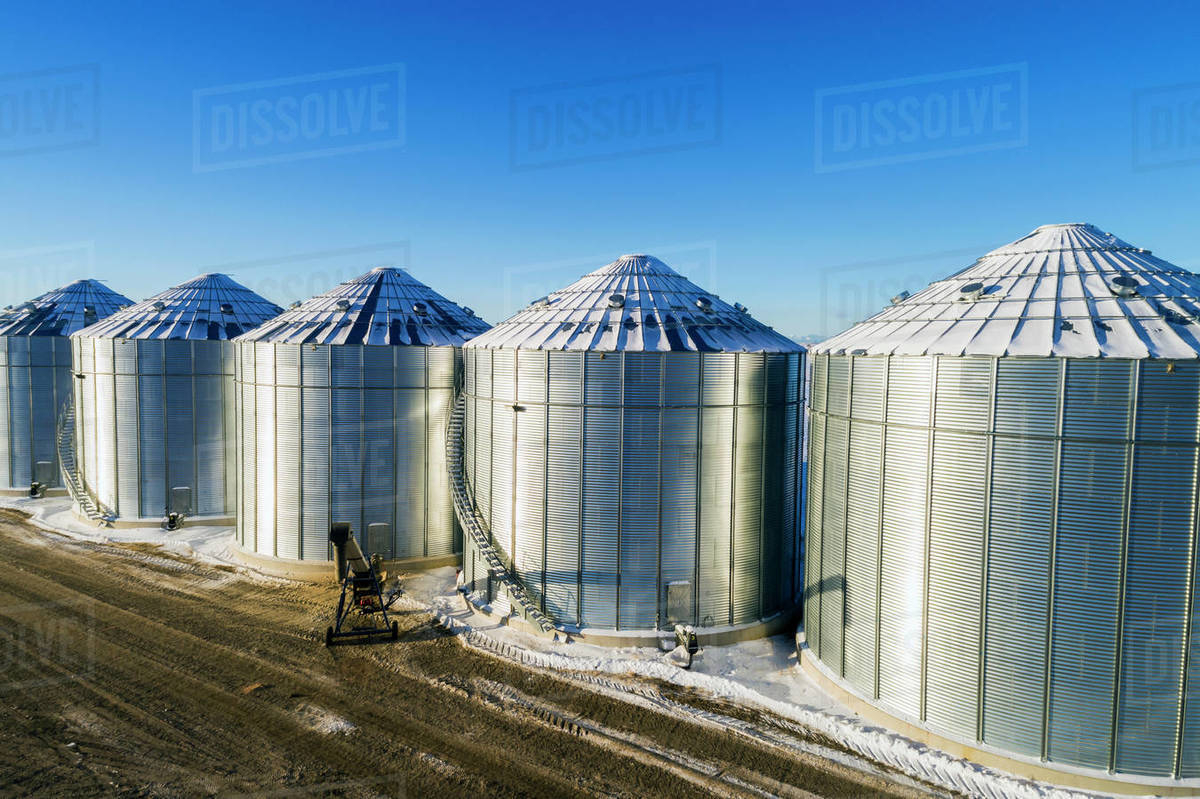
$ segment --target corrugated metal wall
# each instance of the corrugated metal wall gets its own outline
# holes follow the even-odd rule
[[[1200,776],[1200,704],[1196,592],[1198,418],[1200,414],[1200,364],[1192,362],[818,355],[813,358],[805,620],[813,653],[862,695],[946,735],[1056,762],[1133,774],[1188,777]]]
[[[65,403],[71,401],[71,351],[69,338],[60,336],[0,336],[0,489],[27,492],[35,476],[35,464],[40,461],[53,463],[53,472],[48,486],[61,486],[56,445],[57,418]]]
[[[120,519],[155,521],[164,517],[171,487],[186,486],[192,489],[191,515],[226,516],[235,512],[234,488],[228,481],[233,469],[230,447],[233,393],[232,343],[220,341],[136,340],[77,337],[70,339],[74,370],[84,376],[74,382],[77,424],[77,459],[85,486]]]
[[[288,559],[329,560],[328,532],[331,522],[350,522],[366,548],[389,559],[452,555],[460,549],[445,467],[445,427],[462,351],[451,347],[339,346],[239,342],[235,345],[239,479],[238,539],[243,547],[261,554]],[[367,541],[367,526],[378,522],[390,525],[391,539]]]
[[[466,469],[477,507],[489,524],[494,541],[531,593],[559,623],[595,628],[656,629],[681,621],[708,626],[751,623],[790,606],[799,592],[793,564],[800,551],[796,498],[797,466],[786,462],[799,452],[802,355],[512,351],[466,349]]]

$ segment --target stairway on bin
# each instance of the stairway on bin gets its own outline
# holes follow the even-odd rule
[[[115,518],[115,514],[87,491],[79,475],[76,462],[73,435],[75,424],[74,403],[66,402],[59,416],[56,440],[61,475],[72,499],[88,519],[103,524],[109,524]]]
[[[479,552],[485,560],[491,578],[502,585],[513,609],[540,629],[543,634],[553,634],[555,630],[554,621],[544,613],[531,598],[524,587],[505,565],[499,553],[491,542],[490,532],[486,523],[476,511],[463,468],[463,443],[465,404],[465,395],[459,393],[454,400],[446,432],[447,466],[450,474],[451,490],[455,513],[466,534],[470,536]]]

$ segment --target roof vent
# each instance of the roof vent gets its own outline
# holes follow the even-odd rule
[[[701,296],[695,302],[696,306],[702,311],[707,312],[711,310],[712,306],[712,302],[710,298],[705,296]]]
[[[299,300],[295,300],[290,304],[289,308],[291,309],[295,309],[300,307],[301,306],[301,302]]]
[[[427,313],[427,305],[423,302],[417,302],[413,304],[412,309],[415,314],[419,316],[425,316]]]
[[[893,296],[890,301],[892,305],[898,304],[909,298],[912,295],[906,289],[897,295]]]
[[[468,317],[474,317],[475,313],[473,309],[469,307],[464,306],[462,310]]]
[[[1128,275],[1120,275],[1113,278],[1111,282],[1110,289],[1115,296],[1126,298],[1136,296],[1139,283],[1136,279]]]
[[[735,310],[743,314],[748,313],[748,308],[739,302],[735,302],[734,307]]]
[[[973,282],[963,285],[960,289],[960,293],[959,300],[965,302],[974,302],[981,298],[984,292],[984,284],[981,282]]]
[[[222,314],[228,315],[232,315],[234,311],[232,304],[228,303],[222,303],[220,306],[220,310]]]
[[[611,308],[623,308],[625,304],[625,295],[618,293],[614,293],[609,296],[608,301],[608,306]]]
[[[348,299],[343,298],[336,301],[336,307],[340,310],[344,311],[349,309],[350,303]]]
[[[652,328],[658,328],[658,321],[656,317],[652,314],[646,314],[645,319],[645,326]]]
[[[166,306],[163,302],[159,301],[155,301],[152,305],[153,310],[160,312],[164,310]]]

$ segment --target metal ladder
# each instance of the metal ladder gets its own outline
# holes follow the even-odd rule
[[[447,464],[455,513],[466,534],[470,536],[479,552],[485,560],[491,578],[503,585],[514,608],[547,635],[555,633],[554,621],[541,611],[520,582],[505,565],[499,553],[493,545],[487,524],[476,511],[463,466],[463,451],[465,404],[465,394],[458,393],[453,402],[452,410],[446,429],[446,444]]]
[[[75,456],[74,439],[75,414],[73,402],[67,400],[59,414],[56,435],[56,445],[61,475],[72,499],[88,519],[103,524],[110,524],[115,515],[87,491],[79,475]]]

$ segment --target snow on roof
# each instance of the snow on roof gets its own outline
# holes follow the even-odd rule
[[[739,304],[731,305],[697,286],[656,258],[648,255],[625,255],[612,263],[590,273],[569,286],[540,299],[467,344],[473,348],[616,351],[711,351],[798,352],[803,348],[755,319]]]
[[[442,345],[459,346],[472,337],[487,330],[489,326],[471,311],[452,302],[401,269],[380,267],[296,306],[238,339],[244,341],[330,344],[339,345],[351,344],[432,346]]]
[[[93,279],[82,279],[50,291],[16,307],[9,307],[0,312],[0,336],[67,336],[118,311],[121,307],[133,304],[131,300]]]
[[[988,253],[963,270],[889,306],[885,310],[812,348],[815,353],[850,354],[1035,356],[1190,359],[1200,357],[1200,277],[1155,256],[1087,223],[1044,225],[1023,238]]]
[[[225,275],[213,273],[199,276],[121,311],[76,333],[80,337],[143,339],[224,340],[232,339],[280,313],[283,309]]]

